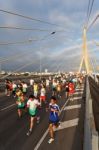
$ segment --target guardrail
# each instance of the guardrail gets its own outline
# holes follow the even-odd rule
[[[98,75],[93,74],[93,76],[91,73],[90,77],[95,80],[95,81],[98,85],[99,80],[97,76]]]
[[[92,101],[90,91],[88,77],[86,77],[86,98],[85,111],[85,115],[84,130],[84,143],[83,150],[99,150],[98,145],[98,133],[95,128],[94,118],[92,106]]]

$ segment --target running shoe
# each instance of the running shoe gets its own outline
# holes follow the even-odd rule
[[[37,122],[38,125],[40,123],[40,119],[38,119]]]
[[[54,141],[53,137],[52,139],[51,137],[48,142],[50,144]]]
[[[32,131],[29,130],[26,135],[29,136],[31,135]]]

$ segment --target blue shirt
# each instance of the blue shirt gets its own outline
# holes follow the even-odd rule
[[[51,111],[51,109],[54,109],[55,111],[59,111],[59,106],[56,104],[51,104],[50,102],[49,106],[50,110],[49,120],[53,122],[58,122],[59,120],[58,112]]]

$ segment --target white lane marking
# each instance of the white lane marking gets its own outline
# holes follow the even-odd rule
[[[44,140],[48,133],[49,129],[47,129],[40,140],[39,141],[35,147],[34,150],[38,150],[40,146]],[[69,98],[65,103],[61,109],[60,113],[61,115],[61,113],[69,101]]]
[[[49,129],[47,129],[45,133],[43,135],[39,142],[37,144],[35,148],[34,149],[34,150],[38,150],[38,149],[44,140],[48,133]]]
[[[74,97],[73,100],[75,100],[82,99],[81,95],[80,97]]]
[[[81,108],[81,104],[77,105],[67,106],[63,109],[66,110],[70,110],[74,109]]]
[[[0,110],[1,111],[3,111],[16,105],[17,104],[13,104],[11,105],[10,105]]]
[[[69,128],[75,126],[77,126],[79,121],[79,118],[75,118],[77,119],[68,120],[68,121],[61,122],[60,126],[56,129],[54,130],[56,131],[63,130],[61,129]]]
[[[76,91],[74,94],[74,95],[79,94],[83,94],[83,91],[78,92],[80,91]]]
[[[79,88],[81,89],[77,88],[76,91],[83,91],[85,89],[83,88]]]

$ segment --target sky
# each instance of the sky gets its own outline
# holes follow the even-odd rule
[[[0,10],[8,11],[30,17],[35,20],[32,20],[14,15],[9,14],[2,11],[0,11],[0,63],[2,70],[21,71],[40,71],[40,65],[43,72],[46,68],[50,71],[78,71],[82,55],[82,47],[83,39],[82,41],[83,29],[86,21],[87,15],[88,4],[89,0],[0,0]],[[98,46],[96,46],[95,42],[99,42],[99,20],[97,20],[93,26],[88,30],[87,35],[87,42],[90,59],[94,66],[98,66],[99,58],[99,53]],[[90,25],[99,12],[99,0],[94,0],[93,8],[89,20]],[[11,29],[3,28],[1,27],[14,27],[28,29],[28,30]],[[54,32],[56,34],[51,34]]]

